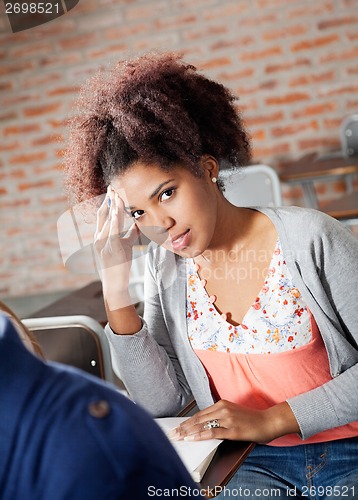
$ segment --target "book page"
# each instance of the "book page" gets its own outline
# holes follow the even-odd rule
[[[186,467],[192,475],[193,479],[196,481],[200,481],[202,476],[203,475],[213,456],[216,449],[223,440],[212,439],[211,440],[197,441],[170,441]],[[155,421],[161,427],[165,434],[190,417],[168,417],[166,418],[156,418]],[[201,469],[202,463],[204,466],[202,471]],[[209,456],[210,460],[206,460]]]

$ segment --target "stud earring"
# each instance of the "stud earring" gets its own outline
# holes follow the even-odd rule
[[[211,181],[214,183],[218,182],[217,181],[217,178],[216,177],[212,177]]]

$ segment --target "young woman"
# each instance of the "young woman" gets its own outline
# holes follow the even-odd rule
[[[358,467],[353,459],[358,453],[358,310],[356,303],[358,240],[344,225],[317,211],[294,207],[270,208],[245,208],[233,206],[225,198],[219,176],[220,167],[246,165],[250,157],[250,145],[232,95],[225,87],[206,78],[174,54],[148,55],[117,65],[112,71],[95,76],[82,91],[79,101],[80,116],[73,124],[67,162],[68,184],[79,202],[108,191],[98,213],[95,243],[108,317],[107,335],[112,346],[114,361],[131,396],[156,416],[175,415],[193,396],[201,410],[173,433],[173,438],[196,440],[214,438],[260,442],[228,486],[238,495],[245,488],[245,498],[258,498],[265,488],[277,488],[278,495],[323,497],[333,491],[348,499],[357,494]],[[147,257],[144,318],[139,317],[129,299],[128,282],[132,247],[140,230],[154,242]],[[132,227],[122,236],[126,217],[132,217]]]

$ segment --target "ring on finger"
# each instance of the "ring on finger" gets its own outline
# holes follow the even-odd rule
[[[219,423],[218,419],[215,419],[208,421],[204,424],[203,428],[206,430],[208,430],[214,428],[218,428],[220,427],[220,423]]]

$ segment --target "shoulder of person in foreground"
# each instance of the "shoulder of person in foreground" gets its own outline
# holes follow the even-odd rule
[[[45,363],[28,351],[19,338],[10,320],[0,315],[0,423],[2,439],[2,451],[0,461],[0,497],[4,500],[19,498],[46,500],[50,498],[98,500],[98,498],[115,499],[142,499],[164,490],[185,489],[189,498],[196,487],[168,440],[149,415],[131,401],[120,394],[113,387],[77,370],[51,363]]]

